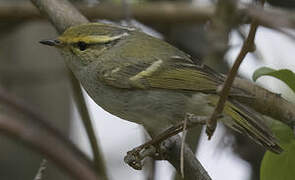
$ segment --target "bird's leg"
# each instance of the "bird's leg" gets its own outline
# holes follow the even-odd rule
[[[160,156],[160,152],[159,148],[157,148],[162,141],[178,133],[180,129],[179,130],[180,123],[179,125],[173,126],[169,128],[162,133],[158,136],[151,140],[127,152],[127,154],[124,158],[124,162],[126,163],[133,168],[137,170],[141,170],[143,165],[142,164],[142,160],[146,157],[151,156],[155,156],[153,157],[157,158]]]
[[[143,165],[141,161],[146,157],[148,156],[152,156],[157,159],[163,159],[163,153],[159,147],[160,147],[160,143],[169,138],[177,134],[183,130],[184,121],[181,121],[181,122],[169,128],[151,140],[139,146],[128,152],[127,151],[127,155],[124,158],[124,162],[131,166],[133,168],[137,170],[141,170]],[[191,128],[197,125],[202,125],[206,124],[208,117],[202,116],[198,116],[191,114],[186,113],[187,125],[187,129]]]

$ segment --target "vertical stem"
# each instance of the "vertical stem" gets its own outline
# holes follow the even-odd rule
[[[251,25],[249,33],[247,38],[244,42],[239,54],[236,59],[234,64],[229,73],[227,77],[220,93],[219,92],[220,97],[218,103],[207,124],[206,132],[208,136],[209,140],[211,138],[215,130],[218,117],[222,112],[224,108],[225,103],[227,99],[234,80],[237,74],[239,68],[244,59],[249,52],[253,52],[255,49],[254,38],[255,40],[256,32],[258,27],[258,23],[254,20]],[[262,4],[264,4],[264,0],[261,0]]]
[[[86,130],[87,135],[90,142],[91,147],[94,158],[94,163],[98,174],[102,177],[107,180],[107,175],[105,165],[102,154],[99,147],[98,146],[98,141],[96,137],[92,122],[86,105],[84,95],[83,97],[82,90],[80,84],[74,76],[73,73],[69,73],[70,75],[71,84],[73,89],[73,97],[82,120],[84,126]]]

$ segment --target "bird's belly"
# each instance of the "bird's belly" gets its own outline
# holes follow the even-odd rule
[[[160,133],[174,124],[184,120],[186,113],[192,113],[198,115],[206,115],[208,110],[206,109],[207,105],[206,99],[206,95],[196,98],[198,93],[185,93],[181,91],[163,90],[160,89],[148,90],[121,89],[110,86],[98,81],[97,78],[91,78],[88,74],[87,78],[81,79],[80,80],[83,86],[91,98],[101,107],[108,112],[123,119],[143,125],[145,128],[152,136]]]
[[[121,89],[112,87],[104,84],[94,79],[90,83],[91,79],[89,78],[80,81],[91,98],[101,107],[108,112],[114,115],[123,119],[143,125],[150,134],[156,134],[171,126],[171,125],[184,119],[187,108],[187,103],[190,96],[179,92],[164,90],[139,90]],[[93,84],[95,85],[88,85]]]

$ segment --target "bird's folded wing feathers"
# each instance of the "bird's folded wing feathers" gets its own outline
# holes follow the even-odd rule
[[[273,152],[280,154],[283,150],[278,144],[278,142],[272,133],[268,126],[266,126],[261,115],[256,112],[255,112],[250,108],[245,106],[238,102],[234,100],[229,100],[226,104],[224,111],[226,114],[230,114],[235,121],[233,121],[233,123],[232,128],[235,129],[241,133],[247,135],[257,143],[266,147]]]
[[[161,59],[154,58],[153,61],[149,61],[149,63],[136,62],[131,64],[129,63],[124,64],[109,71],[109,73],[101,78],[101,80],[108,84],[118,88],[129,88],[150,89],[154,88],[171,89],[176,89],[197,91],[206,92],[216,92],[216,88],[223,83],[223,77],[214,72],[206,66],[198,65],[188,61],[187,59],[178,57],[171,57],[171,59],[165,61]]]

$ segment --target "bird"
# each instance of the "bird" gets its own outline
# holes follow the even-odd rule
[[[146,34],[138,29],[134,28],[94,22],[73,26],[67,29],[58,37],[54,39],[39,41],[43,44],[55,47],[60,51],[64,58],[67,65],[92,99],[98,105],[108,112],[122,119],[142,125],[154,139],[170,127],[184,121],[186,114],[192,114],[198,116],[210,116],[214,109],[218,101],[219,97],[216,89],[224,84],[225,76],[216,72],[209,67],[200,63],[189,55],[166,42]],[[223,111],[223,117],[219,119],[226,125],[236,131],[248,136],[257,143],[263,146],[267,149],[275,153],[281,153],[283,150],[269,128],[264,122],[263,116],[248,106],[238,101],[236,97],[245,93],[240,89],[232,87],[230,94]]]

